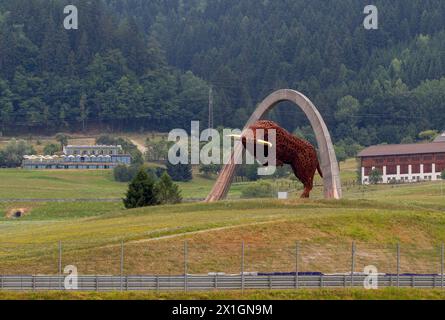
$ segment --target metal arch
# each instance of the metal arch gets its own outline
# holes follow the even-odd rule
[[[325,122],[314,104],[304,95],[297,91],[289,89],[283,89],[274,92],[264,99],[254,112],[245,125],[245,129],[265,115],[269,111],[275,107],[279,102],[288,101],[294,103],[303,111],[309,120],[315,134],[319,150],[321,170],[323,174],[324,192],[325,199],[341,199],[342,193],[339,169],[337,160],[331,138]],[[214,186],[205,201],[210,202],[221,200],[225,198],[232,182],[236,167],[234,160],[237,155],[242,152],[242,145],[237,144],[231,156],[231,161],[223,167]]]

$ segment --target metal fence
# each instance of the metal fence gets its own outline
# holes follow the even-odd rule
[[[151,291],[192,291],[197,290],[201,291],[216,290],[283,289],[345,288],[363,288],[367,276],[361,275],[297,275],[220,275],[216,275],[156,276],[78,276],[76,291],[138,291],[142,290]],[[0,276],[0,290],[10,290],[14,291],[21,290],[33,291],[44,290],[66,290],[64,283],[65,278],[61,276]],[[443,276],[439,275],[383,275],[378,277],[376,284],[379,288],[389,287],[412,288],[444,288]]]
[[[86,241],[69,241],[49,243],[0,243],[0,290],[63,290],[66,277],[65,266],[75,266],[78,273],[78,290],[174,290],[277,289],[333,287],[362,287],[368,275],[364,267],[375,266],[377,273],[375,277],[379,288],[391,286],[398,287],[444,288],[444,245],[422,246],[391,244],[349,243],[295,242],[270,243],[266,241],[236,241],[232,239],[218,239],[213,241],[185,240],[173,238],[160,241],[118,241],[114,244],[93,243]],[[246,238],[256,236],[245,234]]]

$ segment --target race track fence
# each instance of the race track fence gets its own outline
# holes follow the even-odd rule
[[[363,288],[367,275],[288,275],[239,275],[203,275],[159,276],[112,276],[98,275],[78,276],[77,288],[69,290],[88,291],[179,291],[196,290],[200,291],[217,290],[274,289],[299,289],[330,288]],[[64,282],[66,277],[60,276],[52,276],[37,275],[33,276],[0,276],[0,290],[21,291],[33,291],[66,290]],[[444,288],[444,277],[440,275],[379,275],[374,283],[380,288],[390,287],[413,288]]]
[[[226,239],[207,242],[171,239],[171,241],[133,242],[122,241],[105,246],[87,242],[15,243],[4,242],[0,244],[0,290],[65,290],[70,288],[64,284],[73,274],[77,275],[78,291],[153,290],[231,290],[268,289],[329,288],[362,288],[366,285],[370,287],[375,284],[378,288],[391,287],[444,288],[445,262],[445,244],[421,246],[395,243],[387,244],[358,243],[354,242],[322,243],[299,242],[291,243],[252,243]]]

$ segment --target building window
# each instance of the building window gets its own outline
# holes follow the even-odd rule
[[[413,174],[417,174],[420,173],[420,165],[418,164],[414,164],[416,165],[412,165],[412,172]]]
[[[409,173],[409,169],[408,165],[404,164],[400,166],[400,174],[407,174]]]
[[[386,172],[388,175],[392,175],[397,173],[397,167],[394,165],[390,165],[392,166],[387,166],[387,168]]]

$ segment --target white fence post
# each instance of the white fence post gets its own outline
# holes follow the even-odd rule
[[[299,274],[298,276],[299,268],[299,243],[297,240],[296,244],[295,253],[295,288],[298,289],[299,287]]]
[[[184,291],[187,292],[188,288],[187,276],[188,270],[187,266],[188,250],[187,242],[185,239],[184,244]]]
[[[444,243],[442,243],[441,248],[441,288],[444,288],[444,258],[445,250]]]
[[[241,288],[243,294],[244,292],[244,263],[245,247],[244,240],[242,241],[241,256]]]
[[[123,283],[124,265],[124,242],[122,239],[121,244],[120,262],[120,291],[123,291]]]
[[[355,258],[356,248],[355,241],[352,242],[351,257],[351,287],[354,287],[354,278],[355,262]]]
[[[396,279],[397,283],[397,287],[401,286],[400,285],[400,243],[397,243],[397,281]]]
[[[58,246],[58,267],[59,285],[59,290],[62,290],[62,243],[59,239]]]

